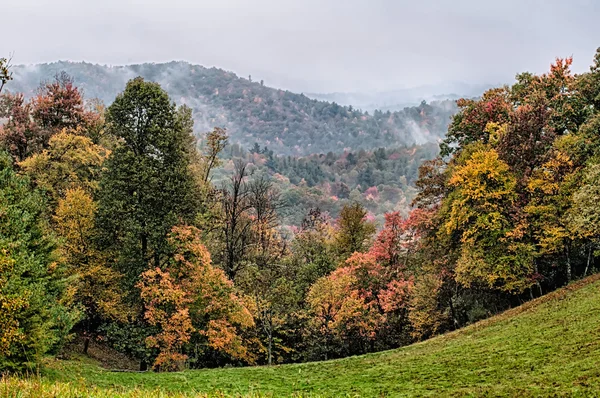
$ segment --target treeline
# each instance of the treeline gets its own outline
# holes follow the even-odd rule
[[[357,150],[361,149],[370,150],[382,147],[395,147],[432,142],[436,143],[444,136],[451,116],[457,111],[455,101],[442,101],[429,104],[425,103],[394,112],[376,111],[372,114],[351,107],[311,99],[303,95],[268,87],[264,83],[238,77],[233,73],[218,69],[178,62],[110,67],[85,63],[57,62],[57,63],[15,67],[15,80],[11,87],[26,94],[34,93],[40,81],[45,81],[61,71],[67,72],[90,98],[98,98],[108,105],[129,79],[136,76],[159,83],[177,103],[187,105],[193,109],[196,126],[199,132],[207,131],[214,126],[226,127],[231,141],[247,148],[257,142],[262,146],[267,146],[277,154],[292,155],[308,155],[313,153],[342,152],[346,149]]]
[[[135,78],[107,109],[86,106],[78,90],[65,75],[43,86],[30,102],[14,94],[3,95],[0,142],[5,151],[0,160],[0,306],[0,367],[15,368],[36,364],[45,354],[58,352],[74,334],[100,340],[140,361],[141,366],[163,371],[192,367],[280,363],[333,358],[397,347],[474,322],[596,271],[600,190],[600,49],[589,73],[575,76],[568,70],[572,60],[557,60],[546,75],[519,74],[513,86],[489,90],[478,100],[459,100],[460,111],[453,119],[439,157],[420,166],[413,211],[407,214],[388,212],[379,230],[363,205],[348,202],[335,218],[314,207],[290,235],[281,226],[286,199],[274,181],[284,172],[304,179],[315,173],[333,174],[350,166],[349,154],[293,160],[273,157],[259,145],[248,154],[227,154],[227,133],[218,127],[206,135],[199,149],[194,139],[191,109],[175,106],[158,84]],[[362,155],[364,163],[390,161],[391,149]],[[212,182],[221,165],[231,169],[226,182]],[[320,166],[298,167],[312,159]]]

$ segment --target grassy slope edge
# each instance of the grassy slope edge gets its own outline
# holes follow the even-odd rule
[[[159,374],[147,373],[111,373],[84,361],[51,361],[42,378],[27,380],[5,378],[0,384],[0,397],[42,396],[41,391],[49,391],[47,396],[116,396],[147,397],[153,390],[155,396],[164,396],[168,392],[194,395],[199,393],[220,396],[332,396],[465,396],[593,396],[600,388],[600,275],[595,275],[499,315],[454,332],[396,350],[331,361],[282,366],[201,370]],[[61,393],[52,395],[52,388]]]

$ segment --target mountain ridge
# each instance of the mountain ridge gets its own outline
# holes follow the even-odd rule
[[[282,155],[303,155],[332,152],[340,153],[346,150],[370,150],[382,147],[400,147],[439,141],[445,134],[450,118],[457,110],[454,100],[442,101],[405,108],[399,111],[375,111],[371,114],[356,108],[309,98],[305,94],[269,87],[262,81],[257,82],[242,78],[233,73],[215,67],[209,68],[180,61],[119,66],[110,66],[82,62],[59,61],[52,63],[25,66],[17,65],[13,68],[14,78],[10,90],[32,96],[41,82],[49,80],[62,71],[73,77],[76,85],[82,88],[87,98],[99,98],[108,105],[121,90],[129,79],[139,76],[159,83],[178,104],[184,104],[193,108],[197,134],[217,126],[227,128],[232,142],[248,147],[256,143]]]

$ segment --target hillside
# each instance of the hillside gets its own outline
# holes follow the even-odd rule
[[[267,87],[268,83],[252,81],[223,70],[178,62],[110,67],[86,63],[56,62],[56,63],[14,67],[14,77],[9,90],[32,95],[42,81],[48,81],[63,70],[73,77],[76,84],[83,89],[87,98],[99,98],[106,104],[110,104],[118,93],[123,90],[127,81],[136,76],[159,82],[176,102],[190,106],[194,111],[196,133],[204,132],[216,126],[227,128],[232,142],[248,148],[256,142],[262,146],[267,146],[277,154],[294,155],[305,155],[314,153],[341,152],[345,149],[371,149],[437,142],[444,137],[451,117],[457,110],[454,101],[444,101],[410,107],[394,112],[377,111],[372,114],[347,106],[311,99],[304,95]]]
[[[230,181],[234,160],[242,159],[252,166],[254,174],[267,175],[286,203],[286,207],[280,211],[284,225],[299,226],[310,209],[317,208],[333,217],[337,218],[343,206],[356,202],[361,203],[382,226],[385,212],[399,211],[406,215],[417,191],[414,185],[418,177],[418,167],[424,162],[434,157],[439,149],[435,143],[405,148],[382,148],[372,151],[352,151],[341,154],[315,154],[302,157],[276,156],[268,149],[244,151],[235,145],[230,147],[224,152],[225,164],[214,172],[213,181],[218,187]]]
[[[74,394],[94,386],[98,389],[86,390],[93,396],[117,396],[117,392],[126,396],[150,396],[148,390],[159,389],[163,392],[202,393],[214,394],[218,391],[230,395],[305,396],[390,396],[484,396],[591,396],[600,389],[600,343],[597,338],[600,322],[597,315],[600,311],[600,275],[595,275],[494,317],[457,331],[397,350],[326,362],[264,367],[205,370],[163,374],[115,373],[104,371],[88,361],[51,361],[42,381],[24,382],[15,379],[5,380],[0,392],[0,397],[14,396],[6,393],[7,389],[19,387],[27,397],[39,394],[42,388],[47,391],[46,396],[53,396],[51,391]]]

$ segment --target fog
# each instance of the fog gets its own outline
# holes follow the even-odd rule
[[[592,0],[572,0],[568,2],[555,0],[452,1],[354,0],[162,0],[20,0],[2,2],[0,9],[4,38],[0,43],[0,57],[14,52],[13,63],[28,64],[61,60],[85,61],[110,65],[181,60],[206,66],[217,66],[257,80],[264,79],[266,84],[299,92],[364,92],[383,91],[448,82],[468,82],[474,84],[496,84],[510,81],[520,71],[544,72],[555,56],[575,56],[574,71],[586,70],[600,41],[600,2]]]

